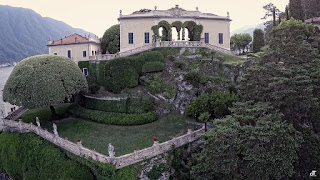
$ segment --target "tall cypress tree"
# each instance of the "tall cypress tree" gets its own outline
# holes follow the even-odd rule
[[[255,53],[260,51],[261,49],[265,44],[264,36],[264,32],[260,29],[255,29],[253,33],[253,52]]]
[[[289,9],[291,17],[296,18],[294,19],[304,20],[304,13],[301,0],[290,0],[289,3]]]

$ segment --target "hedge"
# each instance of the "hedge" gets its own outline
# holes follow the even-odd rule
[[[78,105],[73,105],[69,107],[69,112],[72,114],[79,116],[79,117],[102,123],[114,125],[140,125],[149,123],[157,120],[158,118],[157,114],[155,112],[151,112],[140,114],[129,114],[121,113],[107,112],[87,109]]]
[[[96,92],[99,87],[97,86],[104,86],[106,90],[116,93],[120,93],[122,89],[136,87],[138,84],[139,75],[141,75],[143,67],[146,62],[164,62],[164,57],[160,52],[153,51],[147,52],[134,56],[128,57],[122,57],[107,61],[94,62],[82,61],[77,64],[82,69],[87,67],[89,73],[88,78],[91,92]]]
[[[145,73],[156,72],[163,71],[165,67],[164,63],[160,62],[147,62],[143,65],[142,70],[142,72]]]
[[[118,101],[112,100],[104,100],[88,98],[84,97],[84,107],[88,109],[103,111],[107,112],[126,113],[132,114],[137,113],[142,113],[147,112],[153,109],[153,100],[150,96],[146,95],[141,98],[130,98]]]
[[[67,158],[65,154],[58,148],[45,141],[41,140],[41,138],[35,135],[30,133],[26,134],[15,134],[3,132],[0,134],[0,171],[5,172],[13,179],[30,179],[34,180],[55,179],[74,179],[81,180],[94,179],[94,178],[90,170],[87,166],[78,163]]]
[[[139,55],[138,58],[142,58],[145,62],[164,62],[164,55],[163,57],[162,53],[155,51],[151,51],[149,52],[145,52]]]

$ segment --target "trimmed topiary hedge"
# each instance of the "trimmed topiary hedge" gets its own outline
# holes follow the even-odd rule
[[[165,67],[164,63],[160,62],[147,62],[143,65],[142,70],[142,72],[145,73],[156,72],[163,71]]]
[[[96,92],[99,86],[104,86],[106,90],[116,93],[120,93],[122,89],[136,87],[138,84],[139,75],[141,75],[143,67],[146,62],[164,62],[164,57],[160,52],[153,51],[149,52],[146,52],[139,55],[128,57],[115,58],[114,60],[95,62],[82,61],[78,63],[78,65],[82,71],[84,68],[88,68],[88,73],[89,73],[88,77],[89,85],[94,87],[90,87],[91,92]]]
[[[146,124],[157,120],[158,118],[157,114],[155,112],[151,112],[140,114],[129,114],[121,113],[107,112],[87,109],[78,105],[73,105],[69,107],[69,112],[82,118],[90,119],[90,120],[102,123],[116,125],[137,125]]]
[[[84,97],[84,101],[83,106],[88,109],[103,111],[107,112],[124,113],[134,114],[137,113],[144,113],[149,111],[153,109],[153,99],[149,97],[151,96],[146,95],[141,98],[130,98],[118,101],[112,100],[103,100],[88,98]]]

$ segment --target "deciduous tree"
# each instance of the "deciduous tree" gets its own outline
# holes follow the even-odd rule
[[[73,61],[66,57],[50,55],[37,55],[25,59],[18,63],[13,70],[4,88],[3,95],[3,100],[12,104],[25,107],[31,109],[41,107],[50,107],[52,114],[53,119],[56,114],[53,105],[61,103],[70,98],[81,91],[87,91],[88,87],[87,82],[81,71]]]
[[[111,26],[109,29],[108,28],[105,32],[103,36],[101,41],[101,45],[102,53],[106,53],[107,52],[111,54],[114,54],[120,51],[120,26],[119,24]]]
[[[235,34],[231,37],[230,42],[231,46],[233,50],[238,50],[240,52],[245,53],[245,50],[248,49],[250,42],[251,44],[252,39],[251,35],[247,33],[243,33],[245,34]]]
[[[209,118],[221,118],[229,114],[230,114],[229,106],[230,107],[231,107],[233,102],[239,101],[238,100],[238,98],[232,93],[226,92],[228,93],[219,92],[215,91],[210,94],[204,94],[194,99],[193,100],[191,105],[187,107],[186,111],[186,115],[199,117],[198,116],[201,114],[206,112],[209,113]],[[203,115],[206,116],[208,115]]]

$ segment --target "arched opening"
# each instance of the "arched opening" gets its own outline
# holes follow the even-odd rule
[[[180,35],[176,27],[172,27],[171,29],[172,33],[172,41],[176,41],[180,40]]]
[[[162,36],[160,36],[162,41],[170,41],[172,40],[172,36],[171,25],[166,21],[161,21],[158,23],[160,34],[161,32]]]
[[[174,22],[170,25],[176,29],[173,29],[172,32],[172,36],[173,38],[176,37],[175,39],[179,41],[183,38],[181,38],[182,32],[181,33],[182,26],[182,22],[180,21],[176,21]],[[173,36],[174,35],[176,36]]]
[[[190,41],[189,35],[189,31],[185,28],[185,38],[182,40],[186,41]]]
[[[168,30],[164,27],[160,26],[159,30],[159,34],[161,39],[161,41],[168,41],[169,37],[168,39]]]

